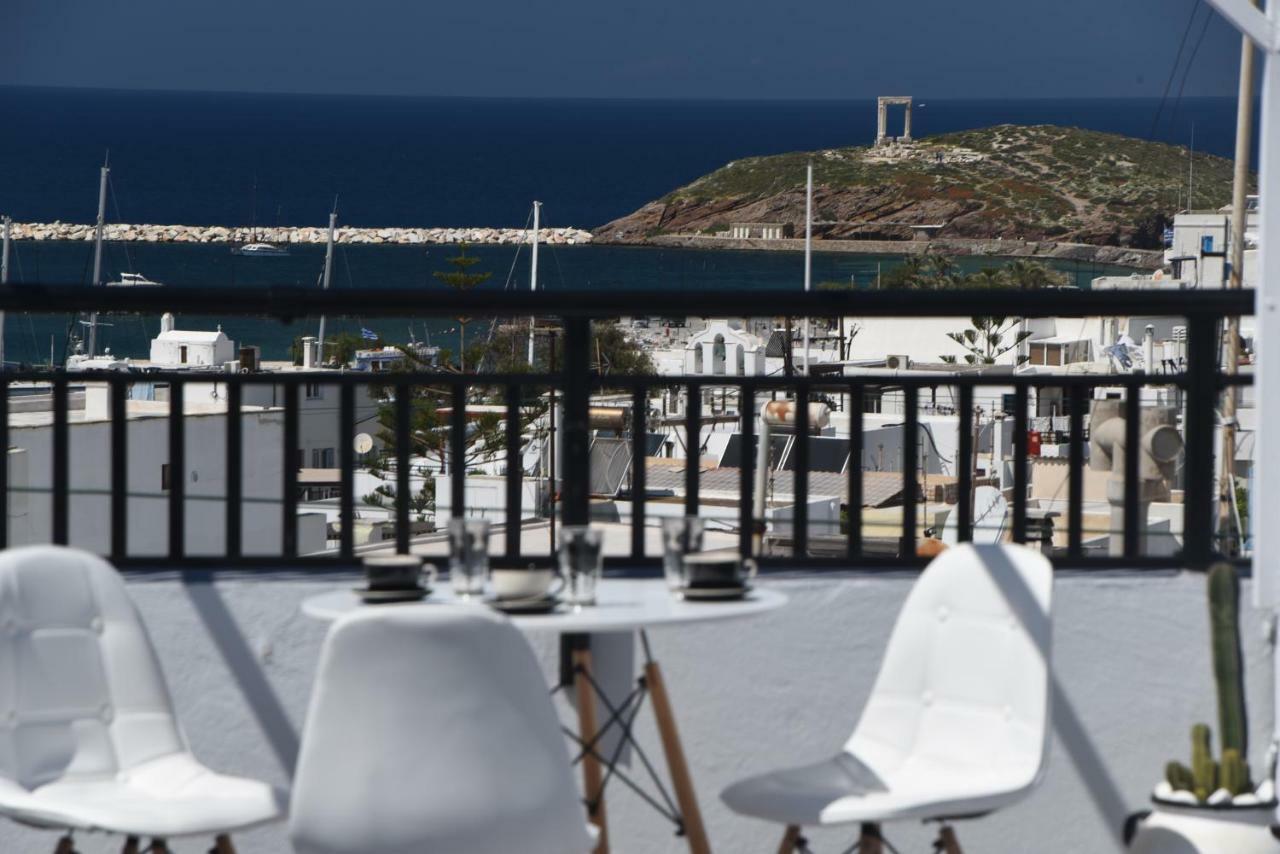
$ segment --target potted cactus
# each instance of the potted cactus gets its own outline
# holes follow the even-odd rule
[[[1142,854],[1160,854],[1164,852],[1201,852],[1205,854],[1280,854],[1280,842],[1271,830],[1277,804],[1271,775],[1255,786],[1247,760],[1247,731],[1239,627],[1239,586],[1234,566],[1222,562],[1212,567],[1207,577],[1213,665],[1217,694],[1220,757],[1214,757],[1211,728],[1201,722],[1192,726],[1190,765],[1175,760],[1166,764],[1165,777],[1152,792],[1153,811],[1132,817],[1129,827],[1130,851]]]

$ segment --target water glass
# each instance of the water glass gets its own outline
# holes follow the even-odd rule
[[[684,556],[702,550],[704,538],[704,521],[697,516],[669,517],[662,520],[663,565],[665,578],[670,589],[674,591],[684,588],[687,584],[684,562]]]
[[[449,567],[452,586],[455,593],[464,599],[483,594],[487,580],[490,560],[488,551],[490,523],[487,519],[450,519],[448,525],[449,553]]]
[[[588,606],[596,604],[596,590],[602,573],[603,559],[602,531],[586,526],[567,526],[562,529],[561,541],[558,553],[559,568],[565,581],[564,592],[566,601],[574,607]]]

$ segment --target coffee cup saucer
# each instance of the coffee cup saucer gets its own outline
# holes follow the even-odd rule
[[[357,587],[352,589],[366,604],[385,604],[403,602],[419,601],[430,595],[432,589],[419,586],[408,588],[370,589],[366,587]]]
[[[750,584],[738,583],[718,585],[697,585],[681,587],[677,592],[687,601],[732,601],[745,599],[753,589]]]
[[[490,596],[485,601],[490,607],[508,614],[534,614],[549,613],[555,610],[560,604],[559,598],[553,594],[543,594],[535,596],[505,597]]]

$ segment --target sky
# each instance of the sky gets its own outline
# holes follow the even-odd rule
[[[505,97],[666,98],[860,98],[895,93],[947,98],[1161,97],[1194,5],[1198,7],[1183,57],[1199,44],[1184,90],[1185,97],[1235,94],[1240,37],[1200,0],[1017,0],[878,2],[859,0],[569,0],[221,0],[217,3],[183,0],[6,0],[0,4],[0,85],[223,91]]]

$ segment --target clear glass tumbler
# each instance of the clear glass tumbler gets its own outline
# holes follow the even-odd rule
[[[601,530],[586,526],[567,526],[562,529],[561,543],[558,552],[559,569],[565,581],[564,600],[574,607],[590,606],[596,604],[596,594],[603,567],[603,547]]]
[[[703,550],[705,522],[697,516],[668,517],[662,520],[663,565],[665,578],[670,589],[674,591],[684,588],[687,584],[684,562],[684,555]]]
[[[487,581],[490,561],[488,550],[490,523],[487,519],[450,519],[448,525],[449,551],[449,568],[452,587],[456,594],[464,598],[482,595]]]

